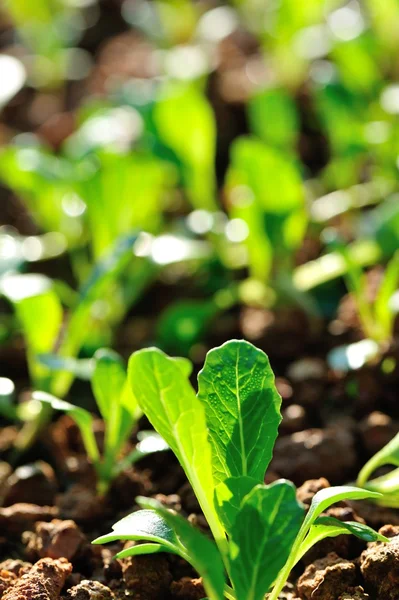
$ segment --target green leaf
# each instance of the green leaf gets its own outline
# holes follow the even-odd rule
[[[380,494],[352,486],[336,486],[321,490],[314,495],[310,508],[305,518],[303,529],[308,528],[312,525],[320,514],[326,510],[329,506],[342,500],[357,500],[369,498],[378,498]]]
[[[104,421],[108,421],[114,406],[119,404],[119,399],[122,393],[126,380],[126,370],[122,358],[114,351],[107,349],[100,349],[95,354],[95,367],[92,379],[92,388],[99,409]]]
[[[33,399],[49,405],[55,410],[59,410],[71,416],[78,426],[82,436],[82,438],[87,454],[94,464],[98,464],[100,459],[98,448],[93,431],[93,419],[90,413],[84,409],[73,405],[63,400],[61,400],[47,393],[40,391],[35,391],[32,395]]]
[[[243,500],[245,496],[251,492],[254,487],[258,484],[258,481],[250,477],[244,476],[229,478],[217,485],[215,492],[215,505],[217,508],[219,516],[227,532],[230,535]]]
[[[231,534],[230,569],[230,574],[237,597],[249,600],[262,600],[288,558],[293,544],[302,522],[304,514],[304,510],[296,499],[295,487],[289,482],[283,481],[278,481],[268,486],[258,485],[244,498]]]
[[[195,208],[213,210],[217,209],[214,196],[216,186],[214,168],[216,135],[213,111],[204,94],[191,84],[173,84],[166,88],[155,106],[154,119],[161,138],[173,151],[185,167],[184,173],[190,198]]]
[[[399,468],[399,432],[394,438],[371,458],[364,466],[359,473],[357,481],[357,485],[364,486],[367,482],[374,471],[378,468],[385,465],[392,465]]]
[[[181,555],[193,565],[203,579],[205,589],[210,599],[215,600],[223,600],[225,583],[224,568],[220,554],[214,542],[201,533],[191,525],[188,521],[177,514],[175,514],[165,508],[158,502],[155,499],[139,497],[137,501],[140,505],[146,508],[153,508],[166,522],[174,531],[180,544],[184,547],[184,551]]]
[[[333,537],[344,534],[352,534],[364,541],[369,542],[375,541],[388,542],[389,539],[373,530],[372,528],[364,524],[356,522],[342,522],[332,517],[319,517],[311,527],[296,556],[296,563],[317,543],[326,538]]]
[[[143,543],[123,550],[117,553],[114,558],[120,559],[127,558],[132,556],[153,554],[163,552],[167,549],[161,544],[152,543],[146,544]],[[168,551],[171,552],[170,548]]]
[[[164,518],[164,517],[151,509],[149,510],[140,510],[129,515],[118,521],[112,527],[113,531],[94,540],[92,544],[102,544],[122,540],[142,541],[153,542],[161,545],[168,551],[180,554],[183,549],[178,539],[174,530]]]
[[[204,406],[195,394],[179,362],[166,356],[163,352],[155,348],[138,351],[132,355],[129,362],[128,375],[133,394],[154,428],[164,439],[173,451],[186,473],[217,541],[224,540],[224,534],[213,504],[214,486],[211,449],[208,437]]]
[[[255,133],[265,142],[283,150],[293,151],[296,141],[298,133],[298,118],[294,101],[290,95],[283,89],[274,88],[276,89],[267,89],[256,93],[250,100],[248,104],[248,111],[249,121],[252,131]]]
[[[247,476],[263,482],[266,469],[270,461],[281,418],[280,414],[281,398],[275,386],[275,378],[266,354],[248,342],[244,341],[232,340],[210,351],[207,355],[204,367],[198,376],[199,388],[198,396],[204,407],[213,457],[213,471],[215,482],[219,483],[229,477]]]
[[[17,317],[22,327],[27,349],[29,368],[35,387],[48,387],[51,371],[38,361],[38,355],[53,351],[62,326],[63,313],[61,304],[53,288],[51,280],[43,275],[37,274],[14,274],[3,277],[0,288],[0,292],[14,305]]]

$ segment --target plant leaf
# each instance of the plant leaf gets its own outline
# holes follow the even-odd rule
[[[161,504],[155,500],[150,498],[138,497],[137,502],[145,508],[153,508],[159,516],[161,516],[174,531],[180,543],[184,548],[184,552],[183,556],[189,561],[203,578],[204,586],[209,597],[213,600],[223,600],[225,583],[224,568],[220,554],[214,542],[201,533],[186,520],[179,515],[175,514],[168,510]]]
[[[44,365],[39,362],[38,355],[53,351],[62,325],[63,313],[61,304],[54,290],[51,280],[43,275],[37,274],[14,274],[3,277],[1,284],[0,291],[6,296],[14,306],[19,321],[22,327],[26,345],[30,372],[35,386],[39,388],[48,387],[48,380],[51,376],[51,371]]]
[[[366,490],[351,486],[336,486],[321,490],[314,495],[310,508],[305,518],[303,529],[308,528],[312,525],[320,514],[326,510],[329,506],[342,500],[357,500],[369,498],[376,498],[380,497],[380,494]]]
[[[229,478],[217,485],[215,492],[215,505],[217,508],[219,516],[226,530],[230,535],[238,513],[240,510],[243,499],[259,482],[251,477],[243,476]]]
[[[169,549],[166,549],[162,544],[150,543],[147,544],[143,543],[123,550],[117,553],[114,558],[120,559],[140,555],[154,554],[156,553],[168,551],[169,552],[173,552]]]
[[[127,516],[115,523],[112,527],[112,532],[95,539],[92,543],[97,544],[107,543],[119,540],[146,541],[161,544],[169,550],[174,552],[181,551],[181,548],[173,528],[167,523],[163,517],[153,510],[140,510]]]
[[[373,530],[373,529],[364,524],[356,522],[342,522],[332,517],[319,517],[311,527],[307,536],[301,545],[295,561],[297,563],[315,544],[324,539],[330,537],[335,537],[344,534],[352,534],[364,541],[369,542],[376,541],[389,542],[389,539]]]
[[[295,487],[289,482],[281,480],[269,485],[258,485],[244,498],[231,534],[230,575],[238,598],[244,598],[254,600],[262,600],[288,558],[291,549],[302,522],[304,510],[296,500]]]
[[[357,481],[357,485],[364,486],[374,471],[381,466],[388,465],[399,467],[399,432],[395,437],[371,458],[364,466],[359,473]]]
[[[195,394],[180,364],[155,347],[138,351],[132,355],[129,362],[128,375],[133,394],[156,431],[160,434],[173,451],[184,469],[198,499],[214,535],[217,540],[224,539],[224,534],[213,504],[214,486],[212,467],[211,447],[208,438],[204,407]]]
[[[270,461],[281,418],[280,414],[281,398],[276,389],[273,372],[266,354],[248,342],[241,340],[232,340],[210,351],[207,355],[204,367],[198,376],[199,388],[198,396],[204,406],[213,454],[213,470],[215,481],[220,482],[229,477],[249,476],[263,483],[265,471]]]
[[[106,422],[109,420],[112,409],[115,404],[119,404],[119,399],[122,393],[127,376],[125,367],[122,358],[114,351],[107,349],[100,349],[94,354],[95,363],[95,367],[92,379],[92,387],[101,415]]]

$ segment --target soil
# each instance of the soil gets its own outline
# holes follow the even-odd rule
[[[185,475],[171,453],[156,454],[121,474],[104,499],[96,495],[94,472],[85,455],[77,427],[69,417],[63,415],[47,428],[35,446],[15,465],[11,456],[17,430],[14,425],[0,419],[0,600],[201,600],[205,595],[201,580],[189,564],[174,556],[164,554],[112,560],[122,543],[102,547],[90,545],[93,539],[109,531],[112,524],[136,508],[134,498],[139,495],[152,496],[177,511],[206,533],[207,526]],[[310,317],[298,308],[235,308],[220,316],[195,354],[195,373],[200,367],[206,350],[232,338],[246,338],[268,353],[283,402],[283,421],[266,482],[285,476],[298,486],[298,497],[307,507],[318,489],[353,481],[360,467],[399,431],[399,346],[394,342],[380,360],[357,371],[339,375],[330,369],[326,357],[331,348],[362,338],[351,298],[342,298],[335,320]],[[81,45],[94,57],[93,67],[85,82],[70,82],[62,93],[51,95],[26,87],[3,110],[0,137],[6,140],[18,131],[34,131],[55,150],[75,127],[76,107],[88,95],[105,96],[109,74],[120,80],[154,77],[153,45],[136,32],[131,32],[119,16],[119,0],[102,2],[97,23],[87,31]],[[399,511],[362,502],[342,503],[327,512],[339,519],[365,522],[393,539],[390,545],[377,543],[365,544],[350,536],[340,536],[320,543],[301,560],[280,600],[399,600]],[[220,43],[218,67],[210,78],[208,93],[215,109],[219,131],[217,158],[218,180],[223,180],[231,140],[247,131],[244,105],[252,88],[247,63],[259,60],[257,42],[249,35],[239,30]],[[116,336],[116,349],[125,356],[154,338],[156,320],[152,317],[171,299],[195,295],[195,281],[174,284],[156,283],[127,317]],[[315,120],[310,96],[305,84],[296,98],[303,120],[299,152],[309,174],[316,174],[327,161],[330,149],[316,125],[310,128],[305,124]],[[19,392],[29,387],[23,346],[19,340],[1,349],[0,375],[14,378]],[[1,221],[30,236],[38,230],[20,203],[8,190],[1,188]],[[316,257],[320,250],[316,241],[308,239],[296,257],[299,263]],[[3,23],[0,46],[6,49],[10,42],[10,26]],[[70,397],[89,396],[88,388],[79,383],[73,386]],[[384,359],[396,359],[394,370],[386,371]],[[57,272],[68,267],[56,261],[50,268]],[[100,440],[103,426],[99,420],[96,432]],[[129,444],[137,443],[134,434]]]

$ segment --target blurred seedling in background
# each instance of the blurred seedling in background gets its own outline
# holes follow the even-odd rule
[[[120,239],[111,253],[96,265],[87,281],[80,289],[78,293],[68,290],[63,299],[67,298],[68,313],[64,308],[59,293],[63,288],[58,288],[50,278],[39,274],[30,274],[6,273],[0,281],[0,292],[12,305],[25,342],[31,387],[63,397],[67,394],[74,378],[73,370],[65,370],[62,365],[57,371],[53,370],[53,355],[66,359],[76,359],[85,343],[90,343],[95,350],[100,340],[104,341],[104,336],[110,336],[112,329],[117,323],[102,302],[131,259],[133,246],[137,239],[137,234],[132,234]],[[19,451],[25,450],[35,439],[42,427],[49,420],[50,412],[47,407],[39,410],[34,419],[21,429],[15,448]]]
[[[35,87],[53,89],[59,88],[68,79],[84,78],[90,67],[90,59],[88,54],[77,47],[79,41],[90,19],[91,9],[97,0],[36,0],[32,2],[24,0],[4,0],[2,9],[10,18],[16,30],[20,41],[25,47],[29,55],[25,56],[25,61],[28,66],[28,76],[31,84]]]
[[[267,356],[248,342],[233,340],[208,352],[204,366],[198,377],[199,387],[197,396],[188,379],[190,371],[185,362],[170,358],[158,349],[145,349],[132,354],[129,364],[129,384],[137,402],[154,427],[175,453],[194,491],[214,537],[213,542],[179,515],[170,511],[154,499],[138,498],[137,502],[143,510],[134,513],[114,525],[111,533],[94,540],[98,544],[121,540],[145,542],[118,552],[118,558],[161,552],[171,552],[187,560],[202,577],[209,600],[262,600],[268,591],[270,600],[277,599],[293,567],[312,546],[322,539],[348,533],[356,535],[366,541],[389,541],[366,525],[320,516],[331,505],[342,500],[378,497],[376,493],[349,486],[327,488],[317,493],[306,516],[304,508],[296,499],[295,488],[290,481],[279,480],[269,485],[264,484],[265,472],[271,458],[279,424],[281,399],[274,384],[274,377]]]
[[[138,434],[139,442],[131,452],[126,454],[126,446],[139,417],[142,413],[127,382],[127,375],[125,366],[120,356],[111,350],[102,349],[97,351],[93,358],[94,368],[91,378],[92,390],[96,401],[97,407],[105,426],[103,451],[101,452],[95,437],[93,427],[93,416],[87,410],[59,399],[43,391],[35,391],[32,396],[35,401],[39,401],[45,406],[68,414],[76,423],[79,428],[86,453],[88,458],[94,466],[97,477],[97,490],[100,495],[105,494],[113,480],[125,469],[150,453],[169,449],[161,437],[155,433],[142,431]]]

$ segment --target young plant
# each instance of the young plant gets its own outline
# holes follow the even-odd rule
[[[128,384],[126,369],[121,357],[113,351],[106,349],[100,349],[94,356],[94,369],[92,377],[92,388],[98,409],[105,424],[104,448],[102,454],[99,448],[93,430],[93,417],[89,411],[59,399],[43,391],[37,391],[32,394],[34,399],[70,415],[80,429],[83,443],[88,457],[93,464],[97,475],[98,491],[101,495],[106,493],[111,482],[127,467],[149,453],[167,449],[167,445],[159,436],[152,432],[141,432],[141,440],[132,452],[124,456],[122,454],[132,430],[142,413]]]
[[[129,381],[133,395],[154,427],[176,454],[198,499],[214,538],[214,542],[203,535],[180,516],[169,511],[154,499],[138,498],[137,502],[143,508],[115,524],[111,533],[94,540],[98,544],[121,539],[146,542],[120,552],[118,557],[161,552],[173,552],[190,562],[202,577],[209,600],[262,600],[268,591],[270,600],[276,600],[294,566],[311,546],[323,538],[352,533],[365,540],[387,540],[365,525],[320,516],[332,503],[347,499],[377,497],[376,493],[349,486],[329,488],[316,494],[306,517],[303,506],[296,500],[294,484],[282,479],[269,485],[264,485],[264,475],[271,458],[279,424],[281,399],[275,386],[273,373],[266,355],[248,342],[233,340],[209,352],[198,378],[199,388],[197,396],[188,379],[187,363],[169,357],[157,349],[142,350],[133,354],[129,363]]]
[[[65,313],[55,282],[44,275],[36,274],[7,274],[0,280],[0,293],[9,300],[13,307],[25,341],[28,367],[32,388],[62,397],[66,396],[75,376],[72,369],[52,368],[54,361],[47,358],[72,359],[77,358],[81,349],[88,340],[88,332],[100,331],[100,338],[110,334],[110,330],[118,321],[119,313],[110,315],[104,310],[100,315],[96,307],[105,296],[109,296],[131,259],[133,245],[138,237],[135,233],[119,239],[111,252],[95,265],[87,279],[77,293],[72,293],[70,311]],[[17,439],[15,446],[17,452],[24,451],[33,443],[41,429],[48,421],[51,415],[51,408],[39,405],[37,410],[29,413],[31,418],[21,430]]]
[[[339,245],[339,249],[347,265],[347,273],[345,277],[346,284],[355,301],[362,329],[365,336],[378,344],[383,344],[389,342],[392,338],[395,318],[398,311],[394,305],[392,299],[399,286],[399,251],[396,251],[387,264],[386,268],[377,293],[374,299],[370,301],[367,287],[367,276],[356,262],[353,261],[346,249],[343,245]]]
[[[399,508],[399,433],[391,441],[371,458],[364,466],[358,475],[357,484],[366,489],[380,493],[381,495],[373,501],[381,505],[394,508]],[[375,470],[385,465],[391,465],[397,467],[388,473],[374,479],[369,479]]]

